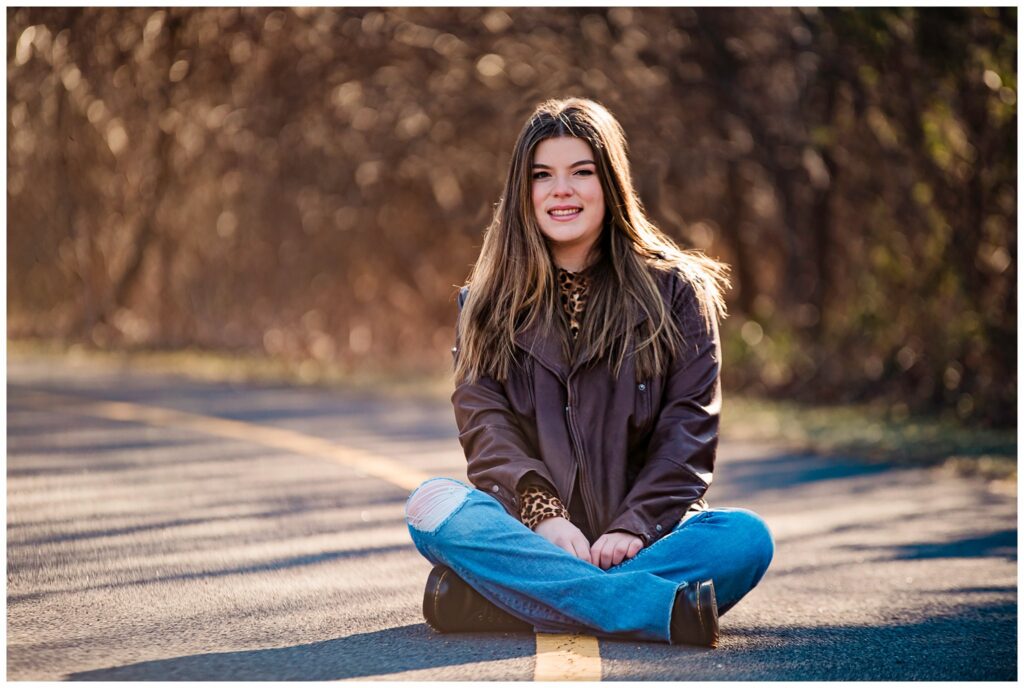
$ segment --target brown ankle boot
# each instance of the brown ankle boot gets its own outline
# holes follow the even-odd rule
[[[671,639],[673,644],[681,643],[705,646],[714,648],[718,646],[719,634],[717,604],[712,579],[688,584],[677,592],[671,618]]]
[[[442,633],[496,631],[532,631],[532,625],[515,617],[499,608],[487,600],[447,567],[437,565],[428,576],[423,605],[424,618],[431,627]]]

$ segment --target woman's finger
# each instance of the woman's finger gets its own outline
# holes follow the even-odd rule
[[[589,563],[592,563],[592,561],[589,544],[584,537],[580,536],[573,539],[572,543],[575,550],[575,556],[580,559]]]
[[[633,540],[630,544],[626,556],[628,558],[633,558],[642,548],[642,543],[638,540]]]

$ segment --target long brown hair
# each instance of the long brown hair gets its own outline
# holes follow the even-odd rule
[[[482,250],[469,278],[470,289],[458,322],[459,353],[455,365],[455,379],[472,381],[484,375],[505,381],[515,361],[515,334],[539,321],[544,327],[553,327],[560,316],[555,264],[533,211],[530,173],[536,146],[545,139],[564,136],[580,138],[591,146],[605,199],[604,227],[596,246],[596,263],[587,272],[590,282],[585,316],[573,352],[577,360],[588,361],[607,356],[616,377],[627,354],[635,354],[637,380],[664,373],[671,357],[677,355],[684,339],[661,296],[651,268],[678,271],[695,287],[706,327],[725,314],[723,290],[729,286],[726,266],[697,251],[682,250],[647,218],[631,181],[625,136],[619,123],[603,105],[585,98],[551,99],[539,105],[526,123],[516,141],[502,196],[483,238]],[[635,331],[631,323],[636,314],[643,315],[643,324]],[[568,355],[572,346],[566,334],[563,344]]]

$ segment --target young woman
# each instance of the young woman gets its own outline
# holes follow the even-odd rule
[[[750,510],[709,508],[703,498],[711,481],[718,438],[720,351],[717,320],[724,314],[725,267],[696,252],[681,250],[646,218],[632,184],[622,128],[608,110],[591,100],[572,98],[541,103],[519,134],[501,198],[468,284],[461,289],[454,355],[456,388],[452,398],[471,485],[443,478],[429,480],[410,494],[405,514],[415,546],[435,567],[428,579],[423,611],[429,624],[441,632],[521,629],[716,646],[719,618],[760,581],[775,549],[766,524]]]

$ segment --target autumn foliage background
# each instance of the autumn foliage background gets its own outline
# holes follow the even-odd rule
[[[823,402],[880,401],[896,416],[927,410],[979,425],[1011,426],[1016,420],[1017,139],[1016,9],[873,9],[198,8],[8,8],[8,335],[116,349],[189,347],[252,353],[344,369],[435,373],[449,368],[457,288],[467,276],[498,196],[515,137],[529,111],[542,99],[575,95],[598,99],[616,114],[626,130],[641,198],[654,220],[683,246],[702,249],[732,265],[731,315],[723,325],[726,387],[751,393]]]

